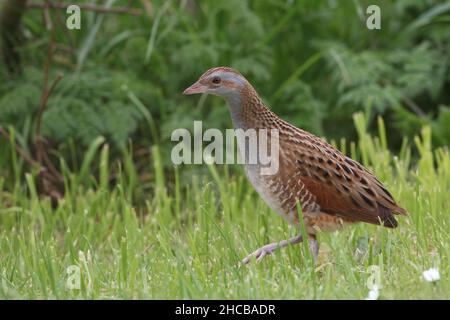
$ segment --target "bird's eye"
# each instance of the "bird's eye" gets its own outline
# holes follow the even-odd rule
[[[221,78],[218,76],[216,76],[212,78],[212,83],[217,84],[219,84],[221,82]]]

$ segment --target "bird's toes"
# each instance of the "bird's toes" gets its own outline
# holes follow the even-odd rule
[[[251,256],[252,255],[250,255],[246,257],[242,260],[242,264],[246,265],[247,264],[250,262]]]
[[[244,264],[247,264],[254,258],[258,260],[262,253],[261,249],[258,249],[250,254],[242,260],[243,265]]]
[[[256,260],[258,263],[262,261],[263,258],[267,255],[271,254],[271,252],[263,249],[264,250],[261,250],[257,258],[256,259]]]
[[[243,265],[244,264],[248,264],[253,258],[256,259],[257,262],[260,262],[266,255],[270,255],[271,254],[273,250],[264,247],[257,250],[250,254],[242,260]]]

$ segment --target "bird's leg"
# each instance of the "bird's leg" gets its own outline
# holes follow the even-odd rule
[[[319,245],[315,235],[309,235],[309,239],[308,240],[309,244],[309,248],[313,256],[314,260],[314,262],[318,262],[317,261],[319,250]]]
[[[303,239],[301,235],[297,235],[297,236],[290,238],[290,239],[272,243],[264,246],[258,249],[252,253],[242,260],[242,263],[245,264],[249,263],[252,257],[253,259],[253,257],[258,261],[256,262],[260,262],[264,256],[270,254],[277,249],[285,247],[291,244],[295,244],[299,243],[303,241]]]
[[[242,264],[248,264],[252,258],[255,258],[258,263],[263,259],[263,257],[267,255],[272,254],[276,249],[285,247],[291,244],[295,244],[302,243],[303,239],[302,235],[298,235],[289,239],[272,243],[264,246],[258,249],[250,254],[242,260]],[[313,255],[315,262],[318,256],[319,246],[317,241],[314,235],[309,235],[309,247]]]

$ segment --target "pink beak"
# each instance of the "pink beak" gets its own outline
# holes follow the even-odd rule
[[[202,93],[206,92],[207,88],[207,87],[198,82],[196,82],[189,87],[183,91],[183,94],[187,95],[194,94]]]

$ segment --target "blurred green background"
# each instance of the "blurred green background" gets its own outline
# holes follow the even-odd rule
[[[431,125],[434,146],[450,145],[450,86],[449,63],[450,41],[450,2],[429,0],[367,1],[348,0],[252,1],[239,0],[213,1],[184,0],[180,1],[136,0],[75,1],[81,5],[133,8],[139,10],[139,16],[128,13],[102,13],[81,9],[81,30],[68,30],[65,25],[68,15],[65,10],[36,8],[30,5],[46,1],[30,1],[15,13],[22,18],[11,24],[11,3],[19,4],[28,2],[1,0],[2,63],[0,67],[0,126],[15,130],[15,138],[25,153],[32,157],[36,153],[34,132],[41,98],[49,45],[53,37],[54,51],[48,74],[48,87],[59,74],[63,77],[50,97],[42,117],[42,131],[51,160],[58,166],[60,157],[65,158],[71,170],[76,171],[88,147],[100,135],[111,147],[111,156],[121,160],[125,149],[132,148],[139,175],[145,180],[145,172],[139,172],[139,163],[148,161],[149,146],[157,144],[162,148],[164,167],[170,171],[171,131],[181,127],[192,129],[194,120],[204,120],[204,127],[230,128],[231,122],[224,100],[214,98],[195,98],[183,96],[181,92],[208,68],[215,66],[231,66],[243,73],[273,110],[289,122],[328,139],[353,141],[357,138],[351,114],[364,110],[371,129],[376,130],[376,115],[384,116],[391,149],[396,152],[407,138],[419,133],[421,126]],[[372,3],[381,7],[381,30],[369,30],[366,26],[366,9]],[[0,174],[8,177],[10,160],[6,155],[1,161]],[[5,139],[1,138],[2,150],[6,150]]]

